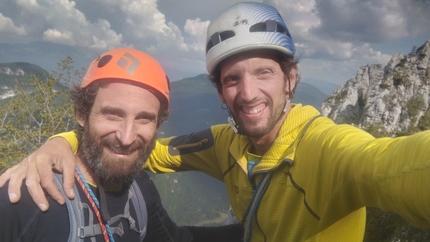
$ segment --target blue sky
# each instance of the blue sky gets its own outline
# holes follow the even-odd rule
[[[204,52],[206,29],[211,19],[232,4],[241,1],[233,0],[93,0],[0,0],[0,43],[17,44],[30,44],[34,42],[50,43],[67,47],[68,51],[78,49],[89,61],[108,49],[126,46],[143,50],[158,59],[168,72],[176,79],[205,73]],[[414,45],[418,47],[430,38],[430,1],[411,0],[268,0],[263,2],[277,7],[286,22],[295,42],[300,59],[299,70],[304,79],[322,80],[340,84],[355,76],[359,67],[368,64],[387,64],[391,56],[399,51],[407,55]],[[55,65],[60,60],[53,57],[51,65]],[[1,56],[1,61],[8,60],[9,56]],[[0,56],[6,53],[0,49]]]

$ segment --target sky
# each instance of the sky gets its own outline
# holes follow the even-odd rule
[[[206,73],[204,50],[207,27],[211,20],[231,5],[242,1],[234,0],[76,0],[0,0],[0,43],[15,44],[28,44],[39,42],[64,46],[69,50],[78,49],[91,60],[107,50],[118,47],[130,47],[139,49],[155,57],[175,80],[179,78],[191,77],[198,74]],[[276,7],[286,23],[296,45],[296,56],[300,58],[299,71],[304,80],[322,80],[341,85],[355,76],[359,67],[369,64],[387,64],[393,54],[399,51],[405,54],[410,53],[413,46],[419,47],[430,39],[430,0],[266,0],[260,1]],[[60,59],[53,59],[51,63],[58,63]],[[4,55],[2,60],[7,59]]]

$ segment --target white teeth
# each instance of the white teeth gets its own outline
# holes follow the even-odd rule
[[[256,109],[252,109],[248,111],[245,112],[248,114],[255,114],[261,112],[263,108],[254,108]]]

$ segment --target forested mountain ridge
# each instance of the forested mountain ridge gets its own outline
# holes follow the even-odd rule
[[[49,73],[42,68],[36,65],[24,62],[14,62],[12,63],[0,63],[0,99],[4,99],[13,96],[13,89],[16,83],[15,78],[25,83],[29,80],[29,76],[33,74],[41,78],[45,75],[45,76]]]

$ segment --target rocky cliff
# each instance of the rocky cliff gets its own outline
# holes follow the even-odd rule
[[[418,48],[413,47],[411,53],[404,55],[399,52],[394,55],[385,67],[377,64],[364,66],[359,69],[356,76],[348,81],[345,85],[341,86],[323,103],[321,108],[322,114],[331,118],[337,123],[349,123],[364,128],[369,128],[371,125],[385,128],[386,131],[391,134],[398,134],[412,128],[429,129],[430,125],[429,94],[430,84],[430,38],[425,44]]]

